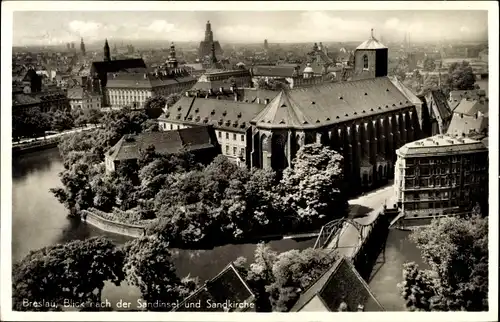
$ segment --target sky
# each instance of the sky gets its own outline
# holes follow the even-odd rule
[[[298,42],[361,41],[369,38],[371,28],[374,28],[375,36],[394,41],[403,40],[405,32],[410,32],[413,42],[444,40],[487,40],[488,16],[487,11],[472,10],[452,11],[331,11],[176,11],[68,11],[62,12],[40,11],[16,11],[13,16],[13,46],[44,45],[56,45],[80,41],[80,36],[89,43],[107,38],[111,39],[186,41],[201,41],[204,37],[205,23],[211,21],[214,38],[222,43],[257,43],[267,39],[271,43]]]

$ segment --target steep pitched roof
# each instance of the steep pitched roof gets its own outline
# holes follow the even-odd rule
[[[447,130],[447,134],[456,135],[468,135],[472,132],[478,134],[483,133],[487,133],[488,129],[488,116],[482,115],[477,117],[475,116],[463,115],[455,113],[454,114]]]
[[[225,312],[224,308],[220,307],[216,308],[212,307],[207,307],[207,301],[209,300],[213,303],[224,303],[227,301],[241,303],[245,302],[250,304],[254,301],[255,297],[253,293],[244,280],[233,265],[229,264],[226,268],[222,270],[219,274],[212,279],[206,282],[205,285],[200,288],[181,302],[177,308],[173,311],[206,311]],[[195,304],[201,301],[201,308],[193,308],[191,303]],[[245,311],[245,309],[237,309],[229,311]]]
[[[301,110],[299,106],[290,98],[285,90],[282,90],[266,107],[263,111],[256,116],[253,120],[257,125],[264,124],[271,124],[275,127],[286,127],[295,126],[299,127],[303,124],[311,124],[312,122]]]
[[[83,93],[84,91],[82,87],[76,86],[78,87],[73,87],[68,89],[67,91],[67,95],[68,99],[74,99],[79,100],[83,99]]]
[[[302,122],[299,128],[315,128],[326,125],[338,123],[369,116],[393,111],[415,105],[386,77],[378,77],[378,78],[359,80],[355,81],[332,83],[326,83],[319,85],[310,87],[296,88],[287,91],[286,95],[289,102],[293,103],[293,110],[300,110],[303,116],[298,119]],[[265,123],[261,122],[257,125],[264,128],[283,127],[280,119],[273,118],[273,119],[268,118]],[[286,127],[292,127],[297,123],[293,123],[294,125],[289,125]],[[269,120],[274,121],[274,123],[267,121]]]
[[[428,94],[429,98],[433,100],[435,104],[432,104],[433,111],[435,116],[439,116],[440,118],[444,120],[448,119],[452,117],[452,113],[449,107],[448,102],[445,95],[444,94],[441,90],[433,90]]]
[[[169,121],[175,123],[207,125],[213,125],[214,127],[236,132],[244,132],[250,125],[250,121],[260,112],[266,107],[262,104],[238,102],[227,100],[209,99],[183,96],[176,104],[169,108],[167,112],[159,117],[159,120]]]
[[[488,113],[488,102],[481,102],[477,100],[470,100],[465,98],[460,101],[460,102],[453,111],[454,113],[467,115],[472,116],[479,112],[483,114]]]
[[[327,271],[313,284],[302,294],[291,310],[291,312],[312,311],[307,306],[314,298],[319,299],[322,304],[320,310],[324,310],[332,312],[338,311],[340,305],[343,301],[347,306],[349,311],[356,311],[359,305],[363,306],[365,311],[384,311],[384,309],[375,297],[367,284],[359,274],[352,263],[344,257],[334,263],[332,267]]]
[[[372,36],[371,38],[365,41],[356,48],[356,50],[366,50],[383,49],[387,49],[387,47],[381,43],[375,38]]]
[[[137,159],[139,156],[139,151],[143,150],[152,145],[155,147],[156,152],[163,154],[178,153],[184,150],[191,151],[217,147],[217,142],[214,142],[213,137],[210,132],[214,130],[205,126],[197,126],[188,128],[176,130],[161,132],[142,133],[138,135],[125,135],[109,150],[105,153],[113,160],[124,160]]]

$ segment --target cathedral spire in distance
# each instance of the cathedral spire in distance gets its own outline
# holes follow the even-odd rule
[[[217,63],[216,53],[215,48],[215,44],[213,41],[211,44],[211,63]]]
[[[87,55],[86,54],[86,51],[84,41],[82,36],[81,40],[80,49],[83,56]]]
[[[109,45],[107,39],[105,40],[104,51],[104,61],[111,61],[110,50]]]

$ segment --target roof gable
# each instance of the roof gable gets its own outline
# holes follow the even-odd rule
[[[207,300],[209,300],[213,303],[224,303],[228,300],[232,302],[243,303],[243,302],[252,303],[254,300],[254,294],[234,266],[230,264],[216,276],[181,302],[175,311],[194,311],[197,309],[190,306],[201,301],[202,305],[199,309],[201,311],[214,311],[225,312],[224,308],[207,307]]]
[[[337,311],[342,302],[346,303],[349,311],[356,311],[359,305],[364,306],[364,311],[382,311],[384,310],[367,285],[350,261],[344,257],[334,263],[332,267],[327,271],[313,284],[302,294],[296,304],[292,308],[291,312],[299,312],[316,297],[320,299],[324,306],[328,310],[332,312]]]
[[[256,116],[253,121],[258,125],[261,123],[265,124],[282,125],[283,127],[294,126],[300,126],[306,124],[311,124],[311,120],[307,118],[296,103],[290,98],[285,90],[282,90],[266,107],[263,111]]]

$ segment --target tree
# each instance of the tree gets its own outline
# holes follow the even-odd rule
[[[139,238],[127,243],[124,247],[125,253],[124,270],[126,274],[127,281],[132,285],[138,286],[141,291],[143,299],[148,302],[159,301],[165,303],[174,303],[188,295],[197,288],[198,284],[196,280],[187,277],[182,280],[176,275],[175,267],[171,261],[171,255],[168,249],[169,243],[164,239],[155,235]]]
[[[255,251],[254,261],[247,270],[242,269],[241,265],[237,265],[240,270],[244,270],[244,274],[250,286],[256,293],[258,311],[269,311],[272,307],[272,311],[286,312],[290,310],[297,300],[301,293],[315,282],[334,262],[336,258],[336,253],[322,249],[315,249],[309,248],[302,251],[293,250],[278,254],[265,244],[259,244]]]
[[[439,80],[438,76],[432,75],[427,75],[424,80],[424,81],[421,94],[425,95],[431,91],[440,89],[439,88]]]
[[[52,130],[58,131],[62,131],[67,130],[73,128],[74,124],[74,121],[70,113],[64,111],[58,110],[54,112],[49,114],[50,116],[50,126]]]
[[[469,90],[474,89],[474,85],[476,80],[473,70],[469,63],[466,60],[461,63],[454,63],[450,65],[448,73],[449,75],[448,84],[452,90]]]
[[[297,153],[296,157],[292,162],[293,166],[285,169],[281,182],[282,188],[283,201],[293,209],[304,223],[312,223],[320,219],[344,216],[344,210],[347,204],[346,198],[343,187],[343,157],[338,153],[318,143],[302,146]]]
[[[59,310],[66,300],[78,303],[86,303],[94,306],[101,301],[101,293],[106,281],[119,285],[124,278],[123,267],[124,254],[110,241],[100,236],[82,241],[75,241],[65,244],[58,244],[33,251],[22,260],[13,266],[13,309],[20,311],[34,310],[39,311]],[[24,299],[32,303],[37,302],[54,303],[58,306],[50,307],[41,306],[35,307],[28,307],[22,304]]]
[[[475,215],[465,218],[453,217],[434,220],[430,226],[416,231],[410,237],[421,250],[424,261],[431,267],[427,270],[420,270],[412,263],[406,265],[403,272],[404,280],[399,286],[409,309],[414,310],[437,311],[479,311],[488,310],[488,228],[487,219]]]

